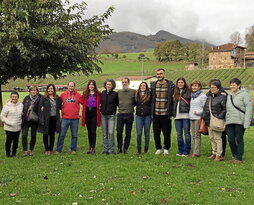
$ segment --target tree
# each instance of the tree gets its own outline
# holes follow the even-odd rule
[[[100,16],[95,16],[89,19],[84,19],[85,11],[87,7],[85,2],[70,5],[69,1],[53,0],[45,0],[41,1],[37,0],[0,0],[0,81],[1,85],[6,84],[10,79],[25,78],[30,79],[45,78],[48,73],[56,79],[64,77],[67,75],[73,75],[78,73],[82,73],[86,75],[96,72],[102,72],[98,64],[100,62],[96,56],[94,50],[102,40],[112,33],[112,29],[107,25],[104,24],[105,20],[110,16],[114,9],[111,7],[104,13]],[[2,107],[2,95],[0,95],[0,107]]]
[[[245,36],[245,40],[248,52],[249,51],[254,51],[254,26],[253,26],[249,28],[248,28]]]
[[[231,34],[230,37],[230,43],[232,43],[236,45],[239,45],[243,43],[243,41],[241,37],[241,34],[239,32],[235,32]]]

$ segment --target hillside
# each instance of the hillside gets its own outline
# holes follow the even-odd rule
[[[184,38],[171,33],[166,31],[160,30],[162,31],[158,31],[155,35],[149,35],[147,36],[131,32],[117,32],[112,34],[105,40],[104,40],[96,50],[96,52],[101,53],[115,53],[113,52],[120,53],[139,52],[143,52],[150,48],[154,48],[156,44],[163,41],[172,40],[178,40],[182,43],[191,42],[196,42],[201,43],[199,42]],[[210,45],[212,44],[207,44]]]

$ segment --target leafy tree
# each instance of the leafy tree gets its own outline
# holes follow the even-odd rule
[[[29,79],[40,78],[45,78],[48,73],[55,78],[61,78],[67,75],[73,75],[79,73],[87,75],[94,72],[101,72],[101,68],[98,66],[99,61],[96,56],[94,50],[97,45],[113,31],[109,26],[104,24],[105,20],[110,16],[114,9],[111,7],[104,13],[100,16],[94,16],[89,19],[84,19],[85,11],[87,7],[85,2],[70,5],[69,1],[53,0],[0,0],[0,79],[1,85],[6,84],[10,79],[25,78]],[[0,96],[1,108],[2,106],[2,94]]]
[[[139,54],[137,58],[139,62],[140,61],[149,61],[150,60],[149,57],[146,57],[145,54],[141,53],[142,54]]]
[[[254,26],[253,26],[249,28],[248,27],[247,32],[245,36],[245,40],[248,52],[249,51],[254,51]]]
[[[241,37],[241,34],[239,32],[235,32],[231,34],[230,37],[230,43],[232,43],[236,45],[239,45],[243,43],[243,41]]]

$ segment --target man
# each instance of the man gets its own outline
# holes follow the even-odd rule
[[[60,97],[62,104],[62,114],[61,127],[61,131],[59,136],[57,145],[56,154],[60,154],[62,151],[63,146],[65,137],[69,126],[70,126],[72,136],[70,148],[71,154],[76,154],[77,142],[77,138],[79,121],[80,115],[79,117],[80,108],[80,104],[82,104],[82,98],[80,94],[75,90],[75,83],[73,82],[69,82],[68,85],[68,90],[62,93]]]
[[[171,144],[171,119],[173,108],[173,102],[172,98],[173,94],[174,86],[173,82],[166,79],[165,78],[165,71],[163,68],[159,68],[156,73],[157,78],[158,80],[157,81],[152,83],[151,88],[151,112],[153,115],[153,127],[156,150],[155,154],[157,155],[162,153],[161,139],[160,136],[161,131],[163,132],[164,138],[164,148],[163,153],[164,155],[168,155],[170,146]]]
[[[118,154],[122,153],[124,151],[125,154],[127,154],[131,138],[132,125],[134,120],[133,111],[134,113],[135,99],[135,90],[129,88],[130,81],[128,77],[124,77],[122,80],[122,89],[118,91],[119,105],[118,111],[117,126],[117,130]],[[125,129],[126,135],[124,141],[124,147],[123,144],[123,138],[122,134],[123,134],[124,125],[125,125]],[[123,147],[124,150],[122,150],[122,145]]]

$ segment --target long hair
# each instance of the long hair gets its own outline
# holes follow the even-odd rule
[[[146,82],[141,82],[137,91],[136,90],[135,98],[136,102],[140,99],[144,102],[148,102],[150,99],[150,93],[148,85]],[[143,84],[147,85],[146,86],[145,94],[143,96],[141,93],[141,85]]]
[[[55,98],[57,96],[56,93],[56,88],[54,84],[48,84],[45,91],[44,95],[47,96],[49,96],[48,92],[48,88],[51,86],[52,86],[54,91],[53,92],[53,97]]]
[[[95,80],[89,80],[85,89],[83,92],[83,96],[86,100],[87,99],[89,98],[90,90],[89,89],[89,85],[92,83],[94,86],[94,91],[96,96],[99,92],[97,88],[97,86]]]
[[[187,97],[189,98],[190,96],[190,89],[186,82],[185,78],[181,77],[177,79],[175,89],[174,87],[174,91],[173,100],[175,101],[179,100],[181,96],[180,88],[178,86],[178,81],[182,80],[184,83],[184,87],[182,88],[186,90]]]

